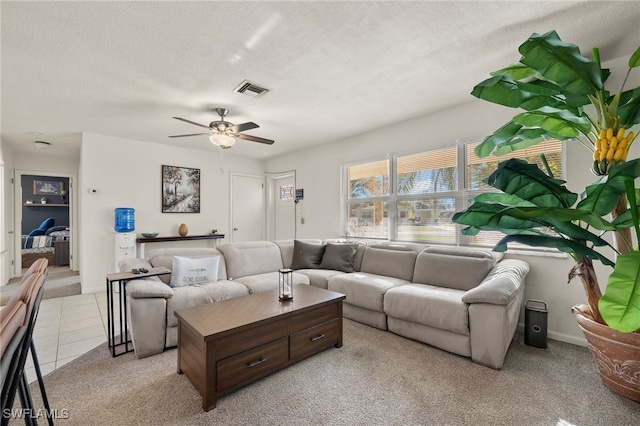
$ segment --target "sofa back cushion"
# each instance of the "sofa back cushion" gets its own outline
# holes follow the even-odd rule
[[[173,269],[173,260],[174,256],[197,258],[220,256],[220,259],[218,267],[218,280],[227,280],[227,272],[225,262],[221,252],[212,248],[163,248],[146,251],[146,258],[152,267],[165,267],[169,269]],[[158,276],[162,281],[166,284],[170,284],[171,276],[170,274]]]
[[[479,285],[491,270],[498,260],[502,258],[502,253],[493,254],[485,250],[457,247],[441,247],[433,246],[425,249],[417,255],[413,277],[413,283],[427,284],[466,291]]]
[[[413,276],[417,252],[405,246],[398,245],[394,246],[389,245],[382,247],[367,247],[364,252],[360,271],[380,275],[411,281]]]
[[[283,263],[279,247],[275,243],[268,241],[252,241],[248,242],[231,243],[220,245],[218,248],[224,255],[229,279],[235,279],[251,275],[255,275],[277,271],[283,268]]]

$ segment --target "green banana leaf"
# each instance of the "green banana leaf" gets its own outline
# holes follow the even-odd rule
[[[540,230],[547,228],[568,239],[584,243],[590,242],[595,246],[609,246],[608,242],[596,234],[576,224],[582,222],[589,224],[595,229],[612,231],[616,229],[611,223],[589,212],[565,208],[533,207],[522,207],[506,206],[499,204],[481,203],[475,202],[467,210],[454,214],[453,218],[454,222],[487,231],[499,231],[506,234],[522,234],[524,229],[540,235],[548,234]]]
[[[541,77],[533,69],[519,62],[517,62],[510,65],[499,70],[494,71],[490,73],[491,76],[495,76],[506,75],[510,77],[514,80],[520,80],[524,79],[535,78],[539,79]]]
[[[632,332],[640,328],[640,252],[636,251],[632,251],[618,255],[614,271],[609,276],[606,291],[599,301],[598,307],[603,318],[610,327],[621,332]]]
[[[559,86],[568,93],[581,95],[596,94],[603,86],[601,70],[596,62],[581,55],[578,46],[563,42],[554,30],[542,35],[534,34],[520,46],[519,51],[522,55],[520,62],[536,71],[542,78]]]
[[[620,117],[620,123],[624,128],[629,128],[635,124],[640,123],[640,86],[632,91],[624,92],[620,98],[620,102],[625,104],[620,105],[618,109],[618,113]],[[630,96],[628,99],[623,95],[630,92]]]
[[[521,113],[515,116],[512,121],[517,124],[528,127],[539,127],[548,132],[563,136],[563,139],[573,138],[582,134],[588,134],[591,129],[591,122],[585,117],[577,116],[569,111],[551,107],[552,106],[545,106],[539,109]]]
[[[551,137],[561,140],[565,138],[559,135],[553,135],[541,128],[533,129],[529,129],[510,121],[492,134],[484,138],[482,142],[476,147],[475,153],[480,159],[489,156],[495,149],[495,155],[504,155],[539,143]]]
[[[522,108],[526,110],[532,110],[540,108],[544,106],[551,106],[559,108],[566,107],[566,103],[562,95],[562,91],[556,86],[549,84],[543,84],[539,81],[530,83],[515,81],[509,76],[503,75],[489,78],[475,86],[471,93],[473,96],[497,104],[514,108]]]
[[[498,164],[496,171],[491,174],[485,181],[485,183],[508,194],[515,195],[538,206],[545,207],[570,207],[576,202],[578,195],[568,190],[564,185],[565,181],[552,178],[548,176],[535,165],[520,159],[510,159]]]
[[[625,181],[640,177],[640,159],[634,159],[616,166],[611,171],[606,179],[603,179],[596,183],[586,187],[582,199],[575,208],[582,210],[590,211],[599,216],[605,215],[611,212],[622,194],[626,193],[625,186]]]
[[[616,265],[614,262],[592,249],[578,242],[557,237],[529,235],[507,235],[499,241],[497,245],[492,250],[502,252],[506,251],[509,242],[514,242],[530,246],[538,247],[553,248],[563,252],[572,254],[575,258],[579,258],[583,256],[598,260],[604,264],[610,266]]]

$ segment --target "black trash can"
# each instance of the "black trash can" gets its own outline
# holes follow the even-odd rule
[[[525,335],[524,333],[525,344],[541,348],[547,348],[547,318],[548,312],[547,305],[545,302],[538,300],[530,299],[525,302]]]

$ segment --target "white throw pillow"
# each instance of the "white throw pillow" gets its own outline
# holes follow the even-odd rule
[[[170,284],[171,287],[179,287],[208,282],[214,282],[218,280],[218,272],[220,256],[195,258],[175,256],[173,258],[171,279]]]

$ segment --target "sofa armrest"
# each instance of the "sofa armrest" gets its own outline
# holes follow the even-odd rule
[[[149,278],[135,279],[127,282],[126,287],[127,295],[134,299],[151,298],[165,298],[163,299],[171,298],[174,294],[173,289],[156,277],[147,277]]]
[[[145,259],[141,258],[126,258],[118,262],[118,267],[120,271],[130,271],[135,268],[142,268],[151,269],[152,265]]]
[[[462,297],[462,301],[467,304],[480,303],[485,303],[497,305],[508,305],[520,287],[524,285],[524,279],[529,270],[529,265],[524,261],[512,259],[506,259],[496,264],[482,283],[476,287],[467,291]]]

